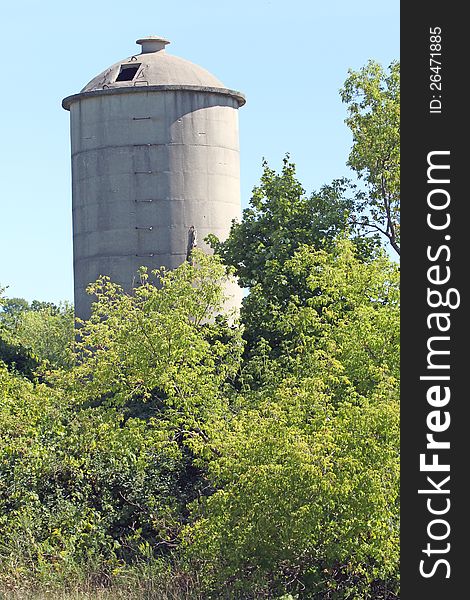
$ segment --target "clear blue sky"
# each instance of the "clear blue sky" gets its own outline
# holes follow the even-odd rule
[[[77,2],[50,0],[19,0],[2,3],[0,39],[2,62],[2,92],[0,96],[1,139],[0,286],[9,286],[5,295],[58,302],[73,299],[70,153],[69,146],[69,113],[60,108],[62,98],[78,91],[92,78],[113,63],[139,50],[134,40],[150,34],[164,36],[172,42],[166,51],[204,66],[231,88],[244,92],[248,102],[240,111],[242,207],[247,205],[251,190],[260,178],[262,156],[278,170],[287,151],[297,165],[298,176],[308,192],[349,173],[346,164],[352,139],[344,121],[346,113],[338,92],[350,69],[360,69],[371,57],[385,65],[399,58],[399,0],[236,0],[180,0],[176,1],[144,0],[135,3],[118,0],[81,0]]]

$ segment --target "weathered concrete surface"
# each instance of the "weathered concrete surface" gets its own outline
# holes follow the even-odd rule
[[[185,88],[181,69],[175,74],[176,86],[136,87],[130,81],[119,82],[119,89],[99,89],[98,80],[106,87],[107,81],[118,75],[120,63],[105,72],[108,79],[98,76],[79,94],[65,99],[63,104],[71,113],[72,175],[75,299],[76,316],[88,318],[91,298],[85,293],[86,286],[101,275],[108,275],[128,291],[137,280],[137,269],[144,264],[151,270],[162,266],[173,268],[182,263],[186,257],[188,229],[193,226],[197,229],[198,246],[209,251],[202,240],[211,232],[223,239],[228,235],[232,219],[240,217],[238,108],[241,103],[239,94],[226,89],[211,75],[209,80],[196,69],[205,89],[195,87],[192,79]],[[231,283],[226,291],[234,297],[227,307],[238,306],[241,301],[241,289]],[[147,50],[144,56],[149,63],[164,52]],[[148,41],[148,48],[163,46],[158,39]],[[197,67],[184,60],[186,71]],[[210,92],[207,83],[221,86]]]

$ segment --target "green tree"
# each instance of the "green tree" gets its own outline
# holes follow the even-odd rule
[[[8,298],[2,297],[0,304],[0,322],[1,326],[11,328],[15,326],[23,312],[30,310],[30,306],[27,300],[20,298]],[[4,288],[0,288],[0,294],[3,294],[5,290]]]
[[[19,298],[8,299],[3,296],[5,289],[0,287],[0,359],[10,370],[19,372],[32,380],[35,378],[35,372],[39,365],[39,360],[34,355],[30,348],[23,346],[19,341],[16,334],[19,321],[24,310],[29,310],[29,304],[26,300]]]
[[[399,379],[399,269],[397,264],[389,259],[383,251],[370,261],[363,261],[352,242],[343,237],[338,239],[336,247],[330,252],[303,247],[285,267],[304,277],[309,287],[318,291],[302,307],[293,302],[280,318],[280,329],[285,332],[284,341],[281,348],[287,372],[301,375],[308,366],[308,356],[315,359],[323,354],[340,365],[342,374],[358,393],[365,394],[372,392],[385,378]],[[336,372],[333,366],[322,363],[317,367],[323,374]]]
[[[305,278],[283,267],[303,244],[316,248],[332,248],[338,234],[348,229],[348,220],[355,201],[346,198],[347,181],[337,180],[308,196],[295,175],[295,166],[286,156],[281,172],[277,173],[264,162],[260,185],[254,188],[249,207],[243,211],[243,217],[240,223],[233,222],[228,240],[221,242],[211,235],[210,242],[225,264],[233,268],[241,286],[249,288],[249,293],[242,304],[241,319],[245,326],[245,335],[248,353],[263,339],[268,341],[274,351],[280,344],[279,332],[276,326],[278,315],[284,311],[290,302],[304,303],[317,292],[305,284]],[[364,258],[373,254],[374,241],[353,236]]]
[[[130,295],[104,277],[89,288],[95,299],[90,320],[81,323],[80,340],[76,347],[76,360],[70,370],[59,369],[48,376],[47,384],[33,384],[0,366],[0,534],[0,559],[4,566],[0,578],[36,578],[46,582],[62,577],[65,582],[81,577],[107,578],[137,561],[158,564],[158,557],[169,555],[177,545],[179,531],[186,521],[189,501],[212,490],[205,474],[205,454],[211,455],[210,435],[212,420],[222,421],[228,404],[226,386],[238,368],[242,346],[239,332],[218,314],[223,304],[222,283],[226,270],[216,259],[195,250],[191,266],[188,261],[173,271],[162,270],[156,275],[160,286],[151,285],[143,269],[141,284]]]
[[[232,415],[211,428],[211,445],[218,451],[208,456],[210,477],[216,493],[194,505],[194,523],[186,529],[187,551],[214,590],[225,589],[233,598],[272,597],[286,592],[299,593],[301,598],[394,598],[397,591],[398,547],[399,416],[398,401],[398,360],[399,316],[397,267],[384,254],[367,263],[356,256],[353,243],[341,238],[332,252],[303,247],[284,267],[303,276],[309,288],[318,290],[303,307],[292,301],[279,317],[279,329],[287,332],[279,358],[253,357],[249,369],[258,368],[264,372],[263,385],[251,390],[246,384],[233,404]]]
[[[195,422],[206,413],[216,409],[226,382],[238,369],[242,344],[238,330],[230,327],[225,319],[220,316],[224,300],[222,286],[226,271],[217,259],[195,249],[193,263],[185,262],[172,272],[164,269],[155,272],[156,285],[149,282],[147,273],[142,269],[141,282],[129,295],[105,276],[90,286],[88,291],[95,296],[90,320],[81,323],[80,334],[81,340],[75,345],[79,363],[64,380],[69,381],[77,395],[87,401],[106,398],[115,405],[124,406],[135,398],[154,402],[154,410],[158,411],[163,405],[170,411],[184,419]]]
[[[233,222],[229,239],[221,243],[214,236],[210,237],[216,251],[226,264],[234,267],[242,287],[252,288],[256,285],[262,285],[267,294],[275,294],[276,298],[288,299],[293,293],[299,293],[299,281],[278,281],[276,274],[281,266],[288,260],[301,245],[306,244],[318,248],[331,243],[339,233],[347,227],[349,213],[353,208],[353,203],[345,198],[346,182],[341,179],[308,196],[296,177],[294,164],[285,156],[280,174],[269,167],[266,161],[263,162],[263,171],[259,185],[254,188],[248,208],[243,211],[243,217],[240,223]]]
[[[353,135],[353,144],[348,164],[364,183],[365,189],[361,189],[356,195],[356,204],[359,214],[352,222],[361,226],[366,231],[379,232],[385,236],[394,250],[400,255],[400,93],[399,62],[392,62],[387,71],[375,61],[369,61],[367,65],[358,71],[350,71],[341,91],[341,96],[348,109],[348,117],[346,121]]]
[[[182,512],[177,500],[183,461],[177,442],[159,424],[133,418],[125,419],[121,411],[112,408],[79,406],[73,397],[67,396],[45,384],[34,384],[9,372],[0,363],[0,582],[17,585],[41,582],[55,586],[92,578],[104,579],[134,560],[147,556],[147,548],[152,546],[163,553],[174,537]]]
[[[73,347],[75,330],[74,325],[74,310],[72,305],[65,303],[58,306],[45,303],[38,304],[33,301],[31,310],[23,311],[19,316],[16,328],[16,338],[19,344],[31,350],[32,354],[52,367],[70,368],[73,362]]]
[[[31,379],[40,364],[45,362],[44,366],[69,368],[73,362],[74,319],[73,305],[65,302],[58,305],[48,302],[33,300],[31,304],[23,298],[2,298],[0,306],[0,359],[23,374],[27,374]]]

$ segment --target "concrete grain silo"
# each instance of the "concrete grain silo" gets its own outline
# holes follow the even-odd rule
[[[243,95],[226,87],[211,74],[199,66],[164,52],[168,40],[151,36],[137,41],[142,47],[141,53],[121,60],[90,81],[79,93],[65,98],[61,105],[70,112],[71,124],[73,223],[75,314],[82,319],[89,316],[91,299],[85,292],[87,285],[103,274],[130,291],[136,280],[138,268],[143,264],[151,270],[161,267],[175,268],[186,259],[189,238],[196,232],[199,247],[208,250],[202,239],[211,232],[224,240],[228,234],[232,219],[240,217],[238,108],[245,103]],[[227,291],[231,298],[230,305],[237,306],[241,299],[241,290],[233,283]]]

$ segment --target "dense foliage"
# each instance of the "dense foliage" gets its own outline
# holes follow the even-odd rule
[[[49,373],[47,382],[36,385],[2,367],[0,383],[2,396],[0,427],[2,431],[0,487],[3,575],[6,581],[28,576],[43,580],[77,577],[77,570],[92,573],[97,581],[139,562],[160,557],[196,571],[207,594],[224,592],[230,597],[276,597],[291,591],[306,599],[333,592],[339,597],[364,597],[373,586],[396,586],[398,519],[398,288],[397,267],[383,255],[366,262],[358,257],[354,244],[343,237],[328,251],[302,246],[284,266],[285,272],[301,277],[306,288],[317,290],[303,305],[290,301],[277,321],[284,338],[277,357],[267,356],[262,347],[243,362],[241,330],[215,314],[221,309],[223,265],[198,251],[194,265],[186,263],[172,272],[160,272],[160,287],[149,284],[143,271],[141,285],[130,296],[104,277],[90,288],[96,299],[91,320],[82,324],[76,365]]]
[[[243,211],[243,220],[239,223],[233,222],[230,236],[222,243],[214,236],[208,236],[213,248],[223,259],[226,264],[234,268],[242,286],[250,289],[250,293],[243,303],[242,320],[246,327],[245,338],[248,342],[247,353],[262,339],[268,341],[275,352],[281,340],[277,325],[279,316],[292,301],[302,305],[318,291],[305,283],[305,277],[291,269],[286,269],[286,264],[302,246],[320,249],[333,249],[337,236],[349,230],[349,216],[354,209],[354,200],[346,198],[346,191],[349,187],[347,180],[338,180],[308,196],[296,177],[294,164],[286,156],[281,172],[277,173],[264,161],[260,185],[254,188],[249,207]],[[367,257],[373,255],[377,240],[360,237],[351,230],[352,237],[362,256]]]
[[[262,179],[240,224],[234,224],[227,242],[210,239],[219,255],[209,256],[198,250],[176,270],[155,272],[156,286],[142,268],[139,285],[129,294],[104,276],[88,288],[94,302],[91,319],[74,326],[71,306],[0,298],[0,595],[19,589],[122,585],[122,581],[146,582],[140,593],[126,586],[126,598],[201,598],[331,600],[393,600],[398,597],[399,369],[399,266],[359,227],[351,227],[351,214],[358,214],[358,197],[348,198],[349,183],[340,180],[307,197],[295,175],[295,166],[286,158],[279,174],[265,164]],[[239,321],[223,316],[223,284],[228,271],[248,288]],[[351,74],[344,90],[361,90],[366,81],[386,77],[371,64],[362,73]],[[371,193],[369,219],[379,219],[378,199]],[[357,113],[356,145],[365,126]],[[374,189],[372,173],[367,183]]]
[[[34,370],[42,363],[44,367],[70,367],[73,361],[72,343],[74,332],[74,319],[73,306],[67,303],[57,305],[47,302],[34,301],[30,304],[22,298],[0,298],[0,359],[12,369],[16,370],[32,379]]]
[[[208,472],[216,492],[193,506],[197,521],[186,529],[188,549],[196,558],[200,568],[211,579],[236,592],[253,588],[259,597],[291,590],[308,599],[335,589],[339,597],[363,598],[372,582],[392,580],[396,574],[398,539],[398,280],[396,267],[383,256],[367,264],[355,257],[353,243],[340,239],[332,253],[303,247],[285,267],[303,277],[308,287],[322,290],[301,307],[294,301],[279,319],[279,328],[286,333],[279,360],[260,357],[273,364],[263,366],[263,384],[253,390],[247,382],[236,396],[232,414],[216,425],[211,441],[219,452],[209,461]],[[254,356],[246,369],[261,368]]]

